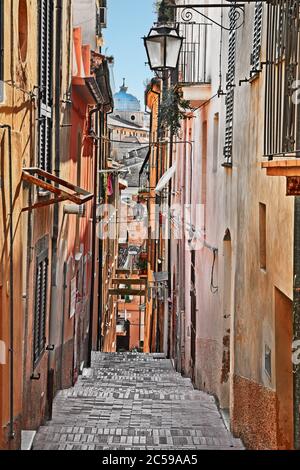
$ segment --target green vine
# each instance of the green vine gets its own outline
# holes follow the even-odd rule
[[[179,132],[181,128],[181,122],[185,117],[186,111],[191,109],[189,101],[183,99],[183,95],[182,91],[177,88],[171,88],[164,93],[160,106],[159,117],[159,128],[165,131],[169,130],[172,134],[176,136]]]
[[[173,22],[174,20],[174,10],[168,7],[168,1],[170,0],[156,0],[155,3],[155,10],[158,15],[158,18],[159,22],[164,23]]]

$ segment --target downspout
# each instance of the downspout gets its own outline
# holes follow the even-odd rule
[[[62,32],[62,0],[57,0],[56,5],[56,31],[55,54],[55,166],[54,168],[55,176],[60,177],[60,107],[61,85],[60,71],[61,67],[61,54]],[[56,290],[57,286],[56,273],[57,275],[57,247],[59,218],[59,205],[55,204],[54,208],[53,219],[52,251],[51,274],[51,301],[49,339],[50,344],[52,344],[51,336],[52,336],[51,320],[53,319],[56,312],[56,305],[53,299],[56,298],[57,292]],[[53,357],[55,353],[52,345],[51,347],[49,348],[48,363],[48,395],[47,399],[48,403],[48,418],[52,420],[52,409],[54,389],[54,369],[52,366]],[[61,347],[63,349],[63,337]],[[58,188],[58,183],[54,185]],[[62,361],[60,364],[62,370]],[[63,311],[61,315],[65,315]]]
[[[13,296],[14,288],[14,266],[13,262],[14,254],[14,247],[13,243],[14,239],[13,232],[13,186],[12,179],[13,181],[12,162],[12,130],[10,125],[0,125],[0,128],[8,130],[9,168],[9,192],[10,224],[9,230],[10,244],[10,285],[9,289],[10,299],[9,303],[10,319],[10,345],[9,349],[10,357],[10,374],[9,387],[10,401],[9,412],[10,416],[9,431],[9,437],[11,441],[15,438],[14,425],[14,300]]]
[[[96,238],[97,210],[97,191],[98,183],[97,185],[98,177],[98,141],[102,138],[99,135],[99,125],[98,118],[96,123],[97,129],[97,134],[94,134],[92,127],[92,118],[93,114],[98,113],[101,109],[102,105],[98,104],[96,107],[89,112],[89,129],[88,136],[94,140],[94,184],[93,193],[94,191],[92,218],[93,222],[92,229],[92,262],[91,260],[92,268],[91,290],[90,297],[90,306],[89,325],[88,348],[87,367],[90,368],[91,366],[91,359],[93,344],[93,318],[95,286],[95,278]]]
[[[172,297],[172,286],[171,263],[172,237],[171,233],[172,233],[171,225],[170,226],[168,241],[168,271],[169,275],[168,280],[168,298],[171,299]],[[168,338],[167,357],[171,358],[171,349],[170,351],[171,345],[171,311],[168,300]],[[169,166],[172,167],[173,163],[173,135],[172,132],[170,136],[169,157]],[[170,211],[172,200],[172,193],[171,195],[172,187],[172,178],[169,183],[169,192],[168,199],[169,209]],[[172,224],[170,219],[169,223]]]
[[[98,312],[97,335],[97,347],[98,351],[101,351],[102,347],[101,327],[102,321],[102,300],[103,302],[102,287],[103,276],[102,269],[103,247],[103,242],[100,236],[99,239],[99,264],[98,287]],[[100,170],[104,168],[103,161],[103,142],[101,139],[99,160],[100,166],[99,168]],[[101,113],[100,128],[100,135],[103,136],[104,134],[104,117]],[[101,175],[99,175],[99,191],[101,184]],[[98,201],[101,202],[100,197],[100,190],[99,192],[99,197]]]
[[[158,329],[159,325],[158,318],[158,306],[157,293],[155,290],[155,306],[156,311],[155,313],[152,302],[152,313],[150,327],[151,328],[150,333],[150,342],[149,340],[150,352],[155,352],[157,352],[158,334]],[[161,131],[159,127],[159,120],[160,106],[161,92],[156,92],[158,91],[153,90],[153,82],[151,85],[151,92],[157,96],[158,102],[158,116],[157,114],[158,124],[157,122],[158,127],[156,131],[157,137],[158,143],[161,136]],[[154,237],[155,242],[153,252],[154,250],[154,258],[155,266],[153,266],[154,270],[157,271],[157,259],[158,247],[156,241]],[[157,158],[161,157],[161,150],[159,144],[157,150],[156,148]],[[154,335],[155,337],[155,347],[153,351],[152,345]],[[156,332],[153,331],[155,322],[154,321],[154,316],[155,314],[156,326]],[[153,167],[153,161],[150,160],[150,171]],[[157,185],[159,178],[156,170],[156,183]],[[154,236],[156,237],[156,220],[155,223],[155,231]],[[154,203],[157,204],[157,196]],[[152,253],[150,250],[151,255],[152,257]],[[155,216],[156,218],[156,213]],[[150,240],[151,242],[151,237]]]
[[[299,341],[300,335],[300,197],[295,197],[294,206],[294,269],[293,302],[293,341]],[[294,447],[296,450],[300,450],[300,378],[300,365],[293,362],[293,403],[294,425]]]

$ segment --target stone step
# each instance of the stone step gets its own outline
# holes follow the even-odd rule
[[[183,377],[173,369],[171,362],[163,354],[151,355],[131,353],[114,354],[110,353],[93,353],[92,368],[84,370],[75,387],[59,392],[54,402],[52,421],[41,427],[34,442],[34,449],[107,450],[120,449],[177,449],[243,449],[241,441],[233,438],[231,434],[226,428],[213,397],[194,388],[190,380]]]

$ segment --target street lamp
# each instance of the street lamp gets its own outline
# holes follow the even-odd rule
[[[155,27],[152,27],[147,37],[143,38],[151,70],[155,71],[157,74],[176,69],[178,64],[183,41],[184,38],[180,36],[178,28],[166,25],[159,25]]]

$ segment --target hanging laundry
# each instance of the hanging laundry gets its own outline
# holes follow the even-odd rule
[[[113,177],[111,174],[108,176],[107,185],[107,194],[108,196],[112,196],[114,194],[113,185]]]

